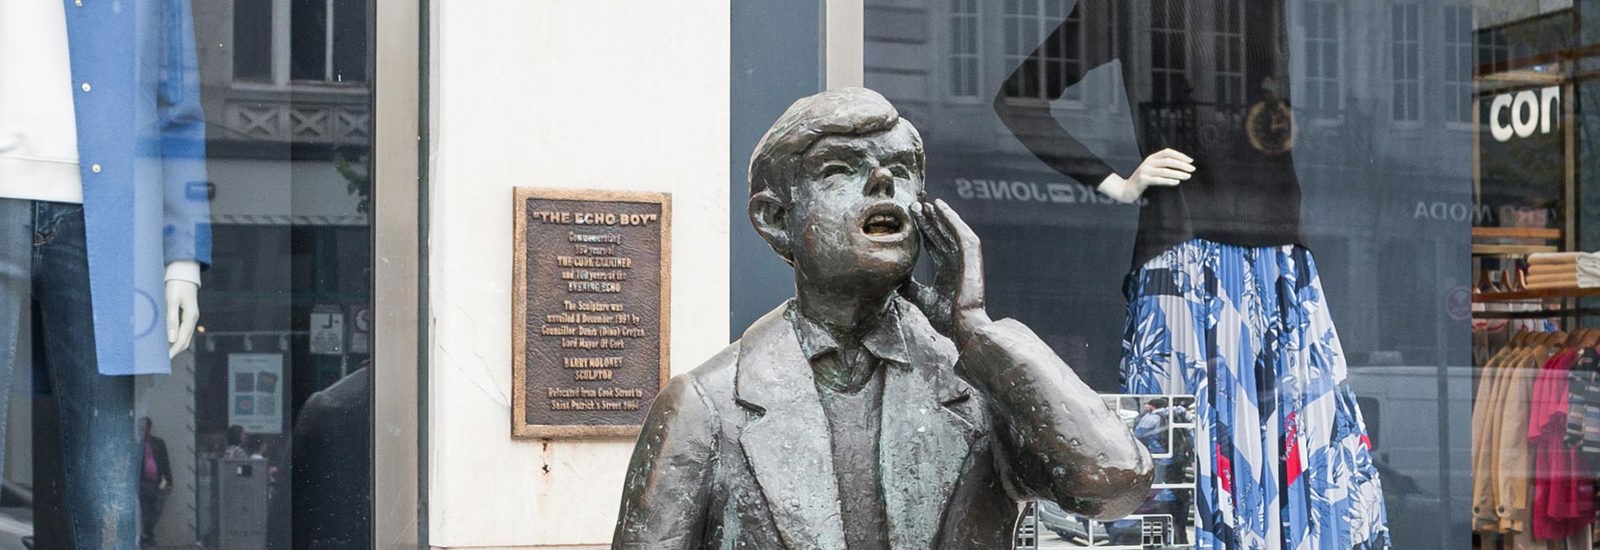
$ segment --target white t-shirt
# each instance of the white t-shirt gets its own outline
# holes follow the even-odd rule
[[[0,198],[24,199],[76,203],[84,201],[79,169],[73,92],[80,84],[72,82],[64,2],[51,0],[0,0]]]

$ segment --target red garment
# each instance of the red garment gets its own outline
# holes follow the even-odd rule
[[[1534,488],[1531,518],[1533,536],[1538,539],[1563,539],[1586,529],[1595,515],[1594,482],[1583,475],[1576,449],[1566,447],[1563,440],[1569,406],[1568,373],[1578,357],[1577,351],[1565,351],[1548,360],[1535,379],[1530,410],[1529,438],[1534,454]]]

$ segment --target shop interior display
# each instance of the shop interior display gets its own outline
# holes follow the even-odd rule
[[[1199,454],[1199,545],[1223,548],[1386,548],[1390,546],[1383,494],[1366,427],[1347,379],[1346,359],[1301,222],[1301,191],[1294,158],[1296,120],[1285,99],[1291,96],[1288,11],[1284,2],[1253,3],[1242,14],[1244,89],[1235,91],[1249,110],[1231,115],[1193,91],[1183,77],[1158,70],[1123,45],[1089,43],[1083,61],[1043,91],[1055,101],[1094,69],[1117,62],[1132,103],[1153,102],[1166,112],[1224,121],[1220,130],[1208,133],[1191,128],[1155,133],[1153,124],[1135,127],[1142,161],[1126,178],[1083,144],[1091,139],[1049,115],[1050,103],[1008,101],[1008,91],[1039,84],[1033,72],[1059,54],[1060,44],[1079,44],[1081,28],[1115,28],[1114,2],[1083,1],[1010,76],[993,101],[997,113],[1027,150],[1057,171],[1124,203],[1140,203],[1132,270],[1124,284],[1128,304],[1121,370],[1122,392],[1139,394],[1191,394],[1197,396],[1198,446],[1213,450]],[[1185,3],[1157,12],[1154,26],[1200,19],[1211,7]],[[1179,52],[1213,47],[1179,34],[1169,46]],[[1316,521],[1316,517],[1342,517],[1340,522]]]
[[[1490,539],[1484,548],[1591,548],[1596,514],[1595,474],[1600,466],[1600,350],[1600,330],[1584,328],[1568,332],[1523,331],[1514,335],[1484,363],[1472,415],[1472,512],[1474,530]]]

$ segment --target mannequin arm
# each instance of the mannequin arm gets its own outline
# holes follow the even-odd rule
[[[169,263],[166,268],[165,289],[167,328],[167,338],[169,345],[169,358],[174,357],[189,347],[198,322],[199,313],[197,302],[200,266],[198,262],[191,260],[180,260]]]
[[[1190,179],[1195,169],[1193,158],[1178,151],[1169,148],[1154,153],[1145,159],[1129,178],[1123,178],[1113,172],[1100,182],[1097,188],[1103,193],[1122,203],[1131,203],[1137,201],[1149,186],[1177,186],[1183,181]]]

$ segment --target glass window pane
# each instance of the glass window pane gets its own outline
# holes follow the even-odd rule
[[[0,250],[32,250],[33,257],[0,254],[0,322],[0,398],[0,434],[5,446],[0,503],[0,549],[31,530],[31,548],[367,548],[371,542],[372,232],[369,61],[372,51],[366,2],[340,2],[331,28],[327,3],[320,0],[159,1],[155,2],[7,2],[0,6],[0,58],[18,51],[7,39],[19,28],[33,28],[38,65],[0,63],[0,79],[10,83],[77,81],[73,87],[46,86],[30,92],[29,108],[47,116],[0,115],[54,170],[37,171],[27,186],[0,186]],[[16,182],[8,149],[0,149],[0,182]],[[328,43],[339,49],[330,66]]]
[[[234,4],[233,27],[234,40],[233,45],[233,60],[234,78],[241,80],[252,80],[265,81],[271,79],[272,31],[272,0],[236,0]]]
[[[290,43],[291,43],[290,64],[290,78],[296,80],[328,80],[328,39],[329,19],[328,0],[292,0]]]
[[[1160,0],[1129,2],[1080,0],[1059,5],[1087,14],[1082,21],[1031,18],[1033,2],[1006,2],[976,32],[1000,32],[1003,49],[979,54],[995,79],[982,79],[973,95],[1053,98],[1072,90],[1108,90],[1076,96],[1071,103],[926,101],[914,81],[868,74],[866,84],[906,110],[936,113],[938,124],[922,131],[928,157],[927,194],[947,201],[983,239],[989,312],[1025,322],[1090,385],[1105,394],[1154,393],[1172,400],[1175,388],[1194,391],[1193,404],[1235,374],[1276,386],[1266,393],[1289,401],[1241,397],[1262,387],[1242,383],[1221,407],[1230,412],[1262,411],[1272,439],[1242,442],[1260,422],[1218,435],[1228,454],[1275,448],[1309,430],[1349,442],[1321,457],[1361,456],[1348,464],[1383,480],[1382,488],[1350,477],[1316,480],[1336,488],[1352,514],[1331,522],[1401,548],[1471,548],[1470,473],[1472,366],[1472,258],[1484,243],[1471,235],[1481,199],[1474,196],[1474,173],[1472,109],[1489,109],[1474,93],[1474,57],[1516,60],[1519,42],[1481,35],[1483,3],[1399,1],[1364,7],[1341,1]],[[1202,496],[1160,486],[1135,516],[1092,526],[1040,505],[1032,515],[1036,547],[1194,547],[1218,503],[1189,507]],[[1213,331],[1210,323],[1236,312],[1268,319],[1292,303],[1315,308],[1317,341],[1289,345],[1343,371],[1338,400],[1324,400],[1305,378],[1278,376],[1280,366],[1253,350],[1283,342],[1267,321],[1241,321],[1238,331]],[[1517,172],[1545,181],[1565,159],[1524,162],[1507,153],[1499,200],[1533,222],[1549,216],[1547,190],[1518,196],[1507,190]],[[1174,185],[1120,186],[1159,151],[1170,148],[1196,160],[1193,174]],[[928,66],[931,79],[944,60],[873,39],[869,30],[866,49],[900,67]],[[1249,502],[1289,547],[1304,522],[1266,516],[1296,505]],[[1255,258],[1287,253],[1278,268],[1225,266],[1207,251],[1227,249]],[[1259,275],[1291,264],[1296,275],[1235,297],[1209,296],[1261,283]],[[1132,428],[1150,414],[1145,398],[1110,402]],[[1216,456],[1212,448],[1163,477],[1180,485]],[[868,0],[868,8],[916,12],[933,1]],[[1553,68],[1525,66],[1523,76],[1555,79]],[[1264,451],[1243,460],[1282,465],[1279,455]],[[1249,534],[1239,533],[1216,546],[1252,546]],[[1134,190],[1131,205],[1100,189]],[[1330,404],[1308,419],[1304,403]],[[946,23],[933,17],[928,33],[945,32]],[[1149,441],[1176,447],[1176,434]],[[1261,338],[1239,336],[1260,327]]]

